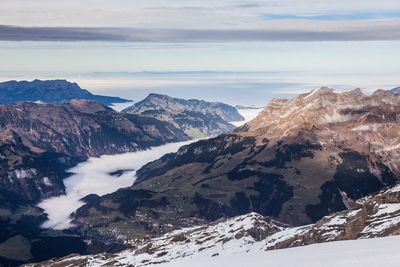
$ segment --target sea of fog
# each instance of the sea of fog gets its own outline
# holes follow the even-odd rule
[[[49,219],[43,224],[43,228],[64,229],[72,227],[70,215],[85,203],[80,200],[84,197],[91,194],[96,194],[100,196],[110,193],[122,188],[132,185],[136,178],[135,175],[136,171],[144,165],[159,158],[168,153],[175,152],[182,146],[191,142],[184,142],[172,143],[152,148],[148,150],[114,155],[106,155],[95,158],[91,158],[68,171],[74,174],[63,181],[67,190],[65,195],[60,196],[47,199],[37,205],[44,210]],[[123,169],[122,175],[112,175],[112,173]]]
[[[41,226],[44,228],[49,228],[61,230],[72,227],[70,215],[85,204],[81,199],[90,194],[96,194],[100,196],[111,193],[119,189],[132,185],[136,178],[136,171],[146,164],[159,158],[168,153],[175,152],[182,146],[190,143],[194,141],[172,143],[152,148],[148,150],[114,155],[106,155],[99,157],[91,158],[84,162],[69,170],[73,175],[64,180],[66,194],[64,195],[47,199],[37,205],[44,210],[49,219]],[[245,117],[245,121],[237,122],[232,123],[239,127],[256,116],[260,109],[246,109],[239,112]],[[123,171],[117,175],[115,171]]]

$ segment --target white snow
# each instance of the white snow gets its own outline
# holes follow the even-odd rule
[[[378,204],[378,212],[372,216],[371,221],[369,225],[363,229],[362,233],[366,235],[366,236],[380,234],[393,227],[398,227],[400,224],[400,203],[392,203],[390,204]]]
[[[377,266],[386,267],[399,267],[400,255],[398,251],[400,244],[400,236],[394,236],[382,238],[332,242],[279,250],[267,251],[257,249],[247,252],[242,250],[238,253],[212,257],[205,253],[200,252],[194,256],[156,265],[160,267],[185,267],[189,266],[194,267],[219,267],[223,266],[236,267],[248,266],[255,267],[277,266],[282,267],[322,267],[343,267],[352,266],[373,267]]]
[[[69,170],[69,171],[75,174],[64,180],[66,191],[66,195],[50,198],[43,201],[37,206],[44,209],[48,216],[48,220],[43,225],[44,228],[65,229],[72,226],[70,218],[70,214],[75,211],[84,204],[80,199],[90,194],[96,194],[100,196],[110,193],[122,188],[132,185],[135,179],[135,171],[149,162],[155,160],[168,153],[177,151],[183,145],[188,144],[193,141],[166,144],[149,150],[115,155],[107,155],[96,158],[91,158],[84,162]],[[118,177],[109,174],[119,170],[128,170]]]

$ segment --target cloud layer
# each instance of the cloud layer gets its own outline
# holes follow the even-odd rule
[[[43,228],[64,229],[72,227],[70,215],[85,203],[80,200],[89,194],[96,194],[101,196],[115,191],[121,188],[127,187],[133,184],[136,171],[148,162],[158,159],[165,154],[177,151],[180,147],[190,142],[181,142],[179,143],[173,143],[154,148],[150,150],[116,155],[108,155],[97,158],[92,158],[70,170],[70,171],[75,174],[63,181],[66,187],[66,195],[55,197],[42,201],[38,206],[45,210],[49,220],[44,223]],[[120,170],[128,170],[118,177],[109,174]]]
[[[132,42],[230,42],[253,41],[362,41],[385,40],[400,40],[400,23],[393,25],[363,25],[356,27],[339,28],[327,27],[323,29],[313,29],[309,27],[264,29],[209,29],[205,30],[199,29],[148,29],[126,28],[88,28],[46,27],[26,27],[0,26],[0,41],[106,41],[123,42],[127,41]]]
[[[51,0],[28,1],[24,0],[2,0],[2,7],[0,11],[0,25],[5,25],[0,27],[0,40],[36,41],[126,41],[167,42],[214,42],[237,41],[314,41],[369,40],[398,40],[400,24],[400,4],[398,0],[338,0],[334,1],[314,0],[207,0],[200,1],[190,0],[181,1],[175,0],[137,0],[133,1],[119,0],[71,0],[62,2]],[[8,25],[20,26],[14,27]]]

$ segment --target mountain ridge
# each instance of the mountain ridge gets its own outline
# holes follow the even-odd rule
[[[66,101],[73,99],[84,99],[97,101],[105,105],[111,105],[114,103],[124,103],[132,101],[118,97],[114,97],[98,95],[94,95],[87,90],[82,88],[76,83],[72,83],[65,80],[39,80],[38,79],[31,81],[16,81],[14,80],[0,83],[0,104],[8,104],[26,101],[36,102],[37,101],[42,101],[48,103],[61,104]]]
[[[77,264],[83,264],[87,266],[94,266],[112,264],[116,266],[125,266],[131,264],[135,266],[147,266],[167,264],[173,264],[180,260],[198,257],[211,260],[220,257],[229,257],[236,254],[243,255],[250,253],[267,254],[271,251],[323,243],[348,240],[372,239],[400,234],[400,186],[396,185],[361,199],[357,202],[353,209],[331,214],[313,224],[299,227],[292,227],[256,213],[251,213],[231,218],[222,218],[216,221],[199,226],[180,229],[163,235],[159,237],[142,240],[124,240],[133,247],[117,253],[86,256],[71,255],[64,258],[29,266],[67,266]]]
[[[240,121],[244,119],[235,108],[226,104],[217,102],[207,102],[203,100],[191,99],[187,100],[178,98],[174,98],[166,95],[151,93],[143,100],[136,103],[132,106],[125,109],[122,112],[130,114],[139,114],[145,116],[153,117],[160,120],[166,121],[185,131],[189,135],[195,138],[213,136],[232,131],[236,127],[229,123],[233,121]]]

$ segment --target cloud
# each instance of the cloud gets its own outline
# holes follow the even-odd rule
[[[227,42],[258,41],[360,41],[383,40],[400,40],[400,25],[365,25],[354,27],[341,28],[328,27],[324,30],[307,27],[272,29],[212,29],[208,30],[196,29],[148,29],[126,28],[85,28],[45,27],[24,27],[0,26],[0,40],[5,41],[100,41],[123,42],[202,42]]]
[[[43,228],[64,229],[72,227],[70,216],[69,215],[85,204],[80,200],[84,197],[91,194],[96,194],[101,196],[115,191],[121,188],[128,187],[133,184],[137,170],[147,163],[155,160],[168,153],[177,151],[179,147],[189,143],[189,142],[172,143],[157,147],[150,150],[114,155],[108,155],[97,158],[92,158],[85,162],[69,170],[75,174],[63,181],[66,187],[66,195],[47,199],[41,202],[38,206],[43,209],[47,215],[49,220],[44,223]],[[121,176],[117,177],[109,174],[120,170],[126,170]]]

